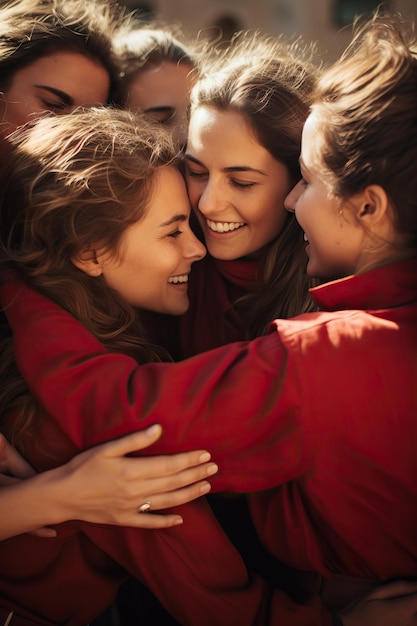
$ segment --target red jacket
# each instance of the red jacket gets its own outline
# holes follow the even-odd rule
[[[270,550],[292,566],[325,574],[339,573],[382,580],[394,576],[415,576],[417,559],[417,505],[417,456],[414,451],[417,432],[417,259],[389,265],[314,289],[313,296],[325,312],[306,314],[292,320],[277,320],[270,335],[247,343],[232,344],[176,364],[150,364],[139,367],[131,358],[109,353],[73,318],[29,289],[10,284],[1,290],[15,338],[16,359],[25,378],[49,414],[37,424],[36,445],[30,448],[28,457],[40,470],[66,460],[78,450],[159,421],[164,426],[164,437],[148,451],[152,454],[207,447],[221,468],[212,482],[216,490],[243,491],[276,488],[250,497],[259,533]],[[145,581],[178,619],[188,624],[250,624],[254,613],[242,611],[246,621],[210,617],[203,622],[200,615],[213,607],[206,603],[214,582],[219,586],[212,596],[216,599],[230,572],[226,567],[220,580],[211,569],[213,556],[221,560],[215,546],[221,538],[213,522],[205,522],[214,536],[194,533],[187,521],[189,512],[209,521],[202,501],[183,509],[186,524],[169,531],[147,531],[145,547],[141,532],[82,525],[81,532],[113,558]],[[21,581],[31,568],[39,595],[48,580],[68,572],[61,561],[46,571],[44,582],[39,578],[43,565],[39,549],[35,563],[27,564],[28,543],[41,540],[27,536],[0,544],[1,591],[29,608],[35,600],[22,592]],[[283,597],[274,598],[271,624],[320,624],[320,614],[303,606],[293,613]],[[184,589],[178,588],[178,569],[173,580],[165,574],[173,552],[189,575]],[[201,605],[189,592],[196,580],[202,581]],[[17,562],[11,574],[3,555],[11,557]],[[233,585],[226,586],[222,598],[227,602]],[[232,568],[236,582],[240,567]]]
[[[195,264],[190,276],[189,291],[190,306],[187,312],[179,318],[173,318],[179,320],[181,344],[178,353],[179,358],[189,357],[200,353],[235,341],[239,341],[246,338],[244,323],[240,316],[232,306],[233,302],[244,296],[257,290],[259,284],[258,269],[258,263],[249,261],[222,261],[206,256],[203,260]]]

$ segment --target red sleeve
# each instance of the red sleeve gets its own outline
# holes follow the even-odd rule
[[[139,366],[135,360],[125,355],[110,353],[73,317],[35,291],[22,285],[8,284],[2,288],[1,295],[13,333],[16,361],[29,387],[59,428],[64,427],[77,451],[157,422],[162,424],[164,433],[160,440],[144,453],[152,454],[171,453],[192,449],[207,448],[221,468],[217,476],[211,479],[214,489],[229,491],[253,491],[272,487],[292,479],[301,471],[301,435],[295,420],[294,399],[297,394],[286,379],[284,387],[286,359],[277,332],[250,342],[235,343],[177,363],[153,363]]]
[[[39,433],[43,440],[52,439],[55,465],[77,451],[156,422],[163,424],[163,439],[148,450],[153,454],[208,447],[221,468],[215,488],[251,490],[274,485],[295,471],[298,461],[298,434],[291,419],[292,411],[283,407],[281,435],[271,408],[279,395],[279,380],[285,368],[285,357],[276,334],[248,344],[243,343],[202,355],[179,364],[151,364],[140,366],[131,358],[118,354],[111,354],[72,316],[36,292],[22,285],[9,284],[1,288],[1,297],[13,332],[16,360],[30,388],[47,411],[46,419],[40,419]],[[241,558],[213,516],[204,498],[180,508],[185,524],[176,528],[157,531],[83,524],[83,532],[99,547],[132,574],[147,585],[181,624],[194,626],[331,626],[332,618],[316,597],[307,605],[297,605],[280,590],[272,590],[258,577],[249,575]],[[265,452],[281,447],[281,458]],[[45,462],[36,450],[32,453],[39,463]]]
[[[164,606],[185,626],[332,626],[332,618],[317,597],[311,597],[309,603],[304,605],[295,604],[282,590],[269,588],[264,581],[255,575],[249,575],[241,558],[212,517],[212,513],[206,509],[207,505],[205,498],[180,508],[185,520],[183,526],[161,531],[151,531],[121,528],[92,526],[84,529],[94,542],[152,590]]]

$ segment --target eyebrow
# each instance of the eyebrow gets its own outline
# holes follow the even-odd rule
[[[183,222],[188,220],[189,216],[183,214],[179,214],[174,216],[168,220],[164,222],[159,225],[160,227],[164,227],[169,226],[176,222]]]
[[[234,166],[226,167],[221,171],[228,172],[254,172],[266,176],[266,172],[259,169],[248,166],[242,166]],[[194,157],[187,153],[183,157],[198,165],[202,167],[206,166],[204,164]]]
[[[58,97],[67,105],[73,105],[74,103],[73,98],[72,98],[66,93],[58,89],[44,85],[35,84],[35,87],[38,88],[45,90]]]

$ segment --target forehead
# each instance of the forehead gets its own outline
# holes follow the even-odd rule
[[[187,151],[193,154],[198,158],[198,153],[203,153],[208,156],[212,153],[217,161],[222,161],[228,165],[230,160],[236,162],[261,159],[273,158],[270,154],[259,142],[252,128],[243,115],[236,111],[221,111],[212,107],[200,106],[192,111],[190,119]]]
[[[16,72],[13,80],[14,84],[30,86],[41,85],[58,89],[68,94],[79,104],[94,104],[107,101],[110,84],[110,77],[105,67],[97,60],[92,59],[78,52],[58,50],[38,59]]]
[[[130,79],[129,88],[128,105],[144,109],[161,106],[174,106],[179,101],[188,101],[191,88],[195,79],[192,66],[184,62],[179,63],[172,61],[162,61],[161,63],[141,69],[134,73]]]
[[[145,219],[148,224],[152,226],[157,226],[178,214],[188,217],[190,212],[190,206],[184,178],[180,172],[175,166],[169,165],[160,168],[155,172],[152,182],[150,199],[145,214]]]

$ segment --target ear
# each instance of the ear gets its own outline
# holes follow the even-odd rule
[[[376,227],[377,226],[385,225],[387,220],[389,220],[390,208],[390,203],[386,191],[379,185],[374,184],[369,186],[358,196],[357,213],[358,219],[362,220],[370,226]]]
[[[81,251],[71,258],[72,263],[79,269],[88,275],[93,277],[97,277],[101,275],[103,271],[102,266],[98,259],[97,252],[96,250],[88,249]]]

